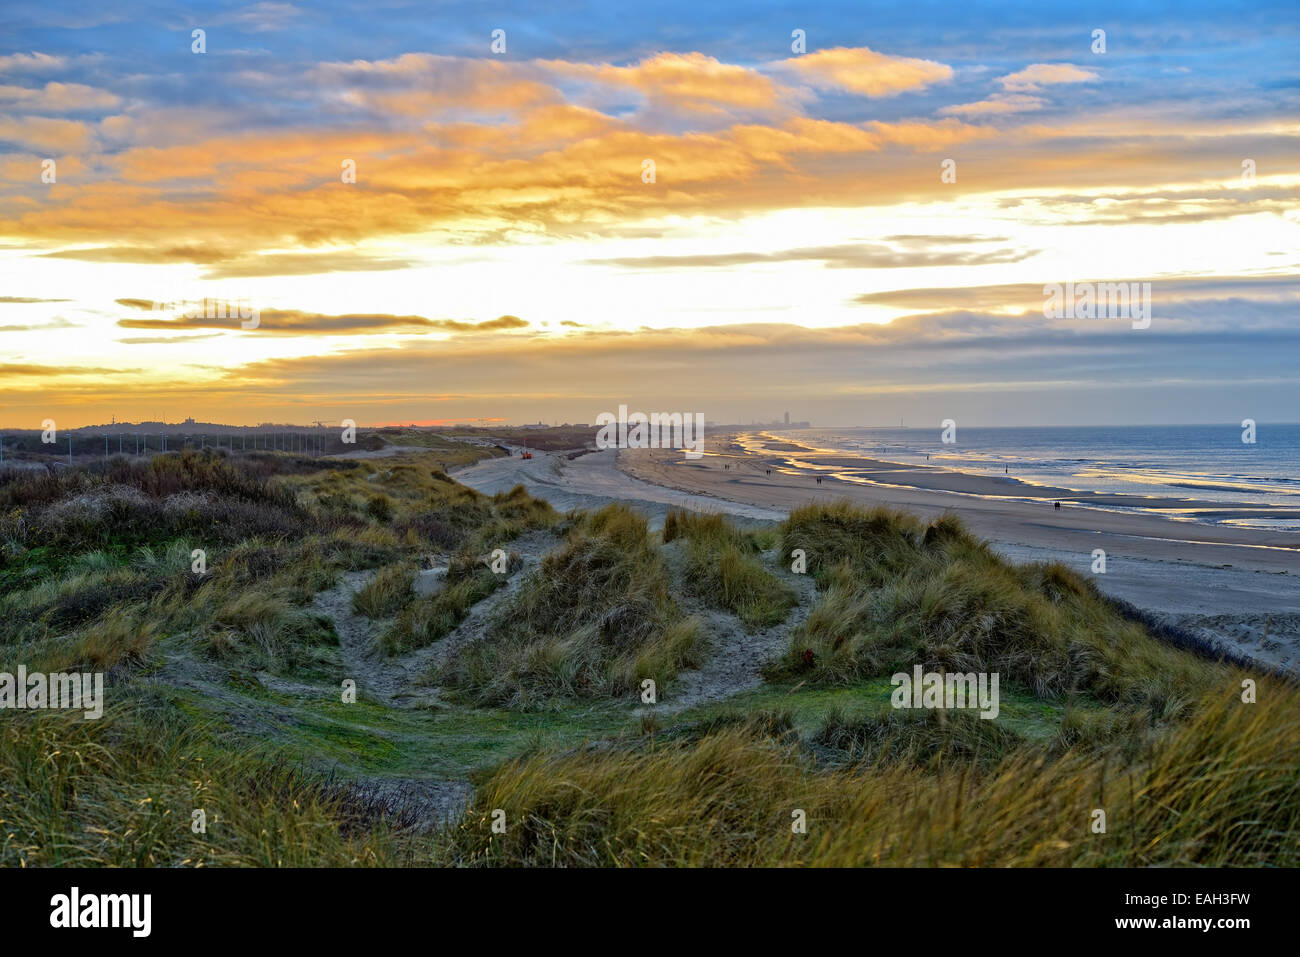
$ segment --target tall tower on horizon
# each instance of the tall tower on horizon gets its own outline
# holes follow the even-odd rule
[[[784,423],[787,427],[790,423],[790,414],[788,411],[784,413]]]

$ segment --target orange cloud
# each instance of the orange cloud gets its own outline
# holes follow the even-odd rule
[[[1203,176],[1204,159],[1172,142],[1150,145],[1149,177],[1135,181],[1130,140],[1100,138],[1085,147],[1063,153],[1052,139],[1071,135],[1070,128],[1000,130],[955,119],[855,124],[795,117],[781,124],[744,124],[713,132],[648,133],[579,108],[543,108],[516,126],[501,129],[460,125],[439,128],[438,142],[409,131],[351,133],[332,131],[209,137],[183,146],[133,148],[101,162],[120,171],[115,182],[60,178],[58,187],[37,189],[39,166],[11,170],[28,191],[0,197],[0,235],[79,247],[50,253],[80,259],[228,264],[243,274],[274,274],[279,265],[299,274],[311,263],[264,259],[262,252],[304,245],[338,257],[362,240],[447,230],[461,241],[478,235],[490,240],[508,229],[563,230],[580,223],[593,230],[659,215],[744,214],[806,201],[809,176],[814,176],[820,201],[833,206],[930,198],[942,192],[937,175],[919,175],[913,151],[963,146],[966,164],[980,164],[980,189],[1112,183],[1118,169],[1133,183],[1167,181],[1172,168]],[[340,162],[355,159],[359,181],[353,186],[340,182]],[[864,177],[853,156],[876,153],[870,177]],[[656,184],[640,180],[645,157],[656,161]],[[997,162],[996,155],[1010,147],[1019,151],[1015,166]]]
[[[853,48],[838,47],[783,60],[781,65],[801,75],[805,81],[817,87],[838,88],[872,97],[885,97],[950,80],[954,74],[951,67],[934,61],[883,54],[865,47]]]
[[[7,85],[0,85],[0,103],[7,103],[23,110],[56,112],[101,110],[115,108],[121,101],[119,97],[111,93],[81,84],[50,82],[38,89]]]
[[[566,61],[541,61],[538,66],[564,76],[571,76],[611,85],[637,89],[652,100],[687,109],[698,109],[716,106],[738,107],[758,109],[774,105],[778,91],[771,79],[756,70],[735,64],[728,64],[698,52],[683,54],[662,52],[631,66],[575,63]]]
[[[999,82],[1009,91],[1037,91],[1041,86],[1085,82],[1098,79],[1097,73],[1069,64],[1034,64],[1024,69],[1001,78]]]
[[[944,115],[1003,115],[1036,110],[1041,108],[1045,101],[1037,97],[1020,94],[995,94],[988,99],[965,104],[952,105],[941,109],[940,113]]]
[[[69,152],[86,150],[92,142],[91,129],[87,124],[75,121],[35,116],[15,117],[0,114],[0,140],[8,140],[36,150],[50,152]]]
[[[373,259],[353,248],[362,241],[442,231],[452,242],[496,242],[514,230],[553,235],[622,229],[638,219],[672,215],[743,215],[807,202],[811,185],[820,204],[842,206],[933,199],[943,190],[937,176],[919,170],[915,151],[956,149],[981,190],[1168,181],[1172,174],[1204,178],[1204,148],[1188,147],[1184,124],[1106,115],[1010,130],[964,122],[960,116],[1011,114],[1037,105],[1037,97],[1009,92],[940,110],[942,117],[851,123],[806,116],[809,88],[788,87],[755,68],[725,63],[700,53],[658,53],[630,66],[406,55],[389,60],[320,64],[306,76],[340,118],[333,128],[230,133],[239,117],[217,109],[152,111],[106,117],[95,126],[62,119],[0,115],[0,138],[29,143],[30,157],[61,154],[57,187],[39,185],[39,165],[20,155],[0,164],[0,235],[43,245],[45,255],[111,262],[190,262],[209,266],[204,278],[400,268],[396,260]],[[945,81],[953,71],[943,64],[855,48],[835,48],[781,61],[765,69],[818,88],[884,96]],[[615,117],[591,105],[592,87],[641,91],[655,116]],[[1007,88],[1077,81],[1092,75],[1068,64],[1037,64],[1002,79]],[[1095,129],[1107,133],[1063,151],[1056,141]],[[75,161],[99,141],[112,148],[83,165]],[[356,161],[357,183],[341,182],[341,163]],[[642,161],[656,163],[656,183],[641,181]],[[1134,139],[1145,138],[1144,163],[1135,166]],[[731,111],[770,111],[769,115],[731,119]],[[871,153],[871,175],[864,178],[859,158]]]

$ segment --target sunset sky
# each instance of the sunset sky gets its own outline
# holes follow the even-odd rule
[[[0,11],[0,428],[37,428],[45,417],[66,427],[120,420],[436,422],[480,418],[587,422],[619,406],[699,412],[715,422],[791,416],[821,425],[934,424],[949,416],[970,425],[1300,421],[1300,16],[1294,2],[1247,4],[1000,4],[728,3],[538,4],[368,2],[353,4],[69,2],[59,0]],[[1120,319],[1043,319],[1044,283],[1151,282],[1155,317],[1147,330]],[[258,329],[229,318],[186,318],[173,304],[207,298],[258,309]],[[205,30],[206,53],[192,53],[192,30]],[[941,181],[945,159],[954,161],[956,182]],[[504,30],[505,52],[493,53],[493,30]]]

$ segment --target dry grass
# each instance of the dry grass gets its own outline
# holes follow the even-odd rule
[[[932,671],[990,672],[1029,687],[1039,696],[1056,701],[1081,690],[1123,707],[1142,707],[1162,718],[1173,717],[1229,673],[1226,667],[1210,665],[1154,639],[1141,624],[1126,619],[1088,581],[1060,565],[1011,565],[967,532],[950,516],[927,526],[907,516],[878,509],[869,512],[842,505],[797,509],[782,529],[783,554],[802,547],[823,594],[803,627],[792,636],[790,651],[772,674],[799,675],[818,682],[837,683],[909,669],[917,663]]]
[[[1197,702],[1195,718],[1160,737],[1141,760],[1125,766],[1089,753],[1070,752],[1055,761],[1033,748],[1014,748],[993,765],[952,754],[941,766],[886,759],[846,769],[821,768],[796,747],[743,728],[725,730],[692,744],[533,756],[506,765],[478,790],[473,807],[445,834],[447,862],[478,865],[690,866],[1293,866],[1300,862],[1300,701],[1294,688],[1277,683],[1265,685],[1259,705],[1241,704],[1236,686],[1221,687]],[[489,815],[495,807],[507,811],[507,833],[492,834]],[[792,815],[799,809],[807,814],[807,834],[792,832]],[[1092,833],[1093,810],[1106,811],[1106,833]],[[907,755],[906,741],[891,750]]]
[[[561,518],[521,488],[489,498],[460,486],[421,458],[321,465],[272,454],[247,459],[189,453],[100,469],[0,476],[0,669],[107,671],[108,709],[98,722],[58,711],[7,713],[0,725],[0,866],[333,866],[429,863],[482,865],[1297,866],[1300,856],[1300,690],[1259,675],[1258,705],[1240,702],[1240,672],[1162,643],[1062,566],[1011,566],[948,518],[929,524],[882,510],[820,505],[797,510],[780,529],[782,555],[804,548],[821,598],[774,672],[820,694],[900,670],[998,671],[1004,685],[1068,707],[1044,736],[965,714],[838,711],[801,733],[786,713],[764,712],[667,728],[649,714],[643,739],[617,735],[560,754],[529,751],[481,782],[468,812],[430,839],[402,829],[402,814],[350,787],[301,771],[302,742],[288,758],[228,729],[196,723],[198,692],[155,686],[162,662],[233,675],[337,669],[336,635],[310,603],[345,570],[380,569],[356,602],[359,612],[393,622],[384,645],[397,652],[441,639],[507,578],[482,566],[482,555],[525,532],[557,526]],[[647,676],[662,685],[701,659],[701,627],[679,607],[660,544],[639,514],[616,506],[568,517],[563,540],[499,610],[485,637],[454,654],[443,675],[463,702],[558,710],[635,692]],[[757,626],[785,612],[778,581],[761,563],[761,533],[741,531],[720,517],[669,513],[663,540],[682,539],[692,589]],[[424,599],[412,596],[415,565],[432,555],[453,558],[443,588]],[[194,808],[208,810],[208,834],[194,836],[188,824]],[[191,547],[208,549],[207,574],[190,570]],[[507,833],[491,833],[492,809],[507,811]],[[793,811],[807,813],[808,834],[791,833]],[[1106,810],[1107,833],[1090,831],[1095,808]]]
[[[648,677],[662,685],[697,659],[701,634],[697,623],[685,617],[674,599],[667,569],[649,534],[645,518],[622,506],[611,505],[597,512],[577,515],[563,545],[547,556],[501,611],[487,638],[467,645],[446,664],[443,679],[476,702],[529,706],[554,697],[605,697],[627,693]]]
[[[249,748],[213,748],[208,730],[191,726],[182,712],[160,695],[144,694],[110,707],[99,721],[82,721],[60,712],[25,712],[0,724],[0,866],[150,867],[201,866],[319,866],[390,865],[399,862],[384,809],[358,801],[354,791],[300,771],[283,759]],[[191,833],[192,813],[201,808],[207,815],[207,833]]]
[[[458,567],[454,562],[441,588],[430,596],[415,600],[405,605],[395,621],[381,637],[381,645],[388,654],[394,655],[430,645],[446,636],[467,617],[474,605],[490,595],[507,582],[506,574],[496,574],[480,561],[462,563],[464,570],[454,570]],[[518,554],[514,556],[517,568]]]
[[[394,616],[415,599],[414,585],[417,569],[413,564],[399,563],[380,569],[373,578],[357,591],[353,598],[352,605],[354,612],[372,619],[384,619]]]
[[[764,567],[758,556],[759,546],[755,535],[740,531],[718,514],[703,514],[674,509],[666,515],[662,534],[665,543],[685,538],[687,560],[685,580],[689,592],[714,607],[724,609],[738,616],[749,630],[769,628],[785,620],[798,602],[796,592]]]

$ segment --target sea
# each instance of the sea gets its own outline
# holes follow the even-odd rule
[[[781,430],[772,435],[822,449],[904,463],[946,467],[965,472],[1009,475],[1023,482],[1087,492],[1127,494],[1157,498],[1186,498],[1225,505],[1252,503],[1300,512],[1300,423],[1274,424],[1265,422],[1256,425],[1253,442],[1243,442],[1244,429],[1238,425],[1021,427],[958,427],[954,444],[943,443],[940,428],[860,428]],[[1254,517],[1204,520],[1251,526],[1300,529],[1300,517]]]

